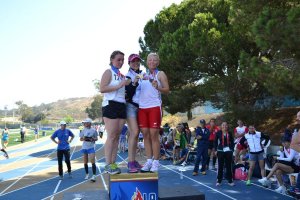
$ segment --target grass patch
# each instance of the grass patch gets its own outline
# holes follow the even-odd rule
[[[21,129],[10,129],[9,140],[9,142],[8,147],[16,145],[21,143],[20,130]],[[36,139],[35,138],[34,131],[28,129],[26,134],[25,137],[25,142],[31,141]],[[47,130],[43,131],[39,131],[39,138],[48,137],[53,134],[54,130]],[[43,132],[45,132],[45,135],[43,135]]]

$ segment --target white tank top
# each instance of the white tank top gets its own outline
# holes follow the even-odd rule
[[[139,98],[139,108],[150,108],[154,107],[161,106],[162,103],[161,98],[161,94],[158,90],[153,87],[151,82],[148,80],[144,80],[144,79],[140,82],[140,86],[139,84],[141,90]],[[155,76],[156,81],[157,79],[158,84],[158,86],[161,86],[161,82],[159,81],[158,78],[159,70]]]
[[[125,103],[125,87],[123,87],[119,89],[111,92],[105,93],[104,94],[103,102],[102,103],[102,107],[108,105],[108,101],[110,100],[122,103]],[[125,77],[120,76],[117,74],[111,69],[110,70],[112,75],[111,77],[111,81],[108,86],[114,86],[118,85],[121,81],[125,79]]]

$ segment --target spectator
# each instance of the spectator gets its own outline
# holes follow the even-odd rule
[[[39,133],[38,128],[35,128],[34,131],[35,139],[35,143],[39,137]]]
[[[3,148],[6,149],[8,145],[9,141],[9,132],[8,128],[5,128],[2,133],[2,138]]]
[[[10,158],[9,157],[7,151],[3,148],[1,142],[0,145],[0,151],[1,151],[5,154],[3,154],[6,159]]]
[[[227,122],[223,122],[221,126],[221,130],[217,132],[214,142],[214,147],[217,151],[216,152],[218,161],[218,165],[217,180],[216,186],[220,186],[223,178],[223,171],[224,165],[225,163],[226,171],[226,177],[230,186],[234,186],[233,180],[232,167],[233,155],[234,145],[234,141],[232,133],[228,131],[228,126]]]
[[[204,119],[201,119],[200,122],[200,127],[197,127],[196,130],[196,138],[195,138],[197,141],[197,157],[194,169],[192,175],[194,176],[198,175],[200,161],[202,161],[201,173],[202,175],[206,175],[206,167],[208,155],[209,138],[210,134],[209,130],[205,127],[206,125],[206,123]]]
[[[89,158],[92,166],[92,172],[93,174],[91,178],[91,181],[94,182],[96,181],[96,173],[95,154],[95,143],[98,139],[98,135],[97,131],[93,128],[91,127],[92,121],[90,118],[88,118],[83,121],[84,128],[80,133],[80,141],[82,141],[82,147],[81,152],[83,153],[83,157],[84,167],[86,175],[85,177],[86,181],[89,177],[88,166],[88,162]]]
[[[24,143],[25,141],[25,135],[27,130],[25,126],[22,126],[20,132],[21,137],[20,135],[21,139],[21,143]]]
[[[210,119],[209,125],[208,125],[205,127],[209,130],[210,134],[209,138],[208,153],[207,165],[207,169],[209,169],[209,165],[211,156],[213,157],[213,161],[212,166],[213,170],[216,170],[215,164],[216,165],[217,156],[215,155],[214,142],[215,137],[217,132],[220,130],[218,126],[215,125],[215,119]]]
[[[149,72],[142,80],[139,86],[141,90],[139,101],[138,122],[144,137],[144,142],[147,160],[142,169],[140,170],[143,172],[157,172],[159,167],[160,148],[159,133],[161,125],[161,116],[162,112],[161,108],[162,104],[161,97],[161,93],[167,94],[169,91],[169,87],[168,80],[166,75],[163,71],[159,71],[157,68],[159,64],[159,56],[154,53],[150,53],[147,57],[147,64]]]
[[[286,190],[286,188],[283,183],[282,176],[283,174],[292,173],[299,173],[299,155],[295,150],[291,149],[290,148],[291,137],[282,136],[283,151],[280,151],[280,155],[278,158],[276,157],[278,161],[272,168],[268,176],[258,180],[262,185],[266,186],[271,187],[271,181],[269,180],[273,175],[275,172],[279,187],[274,191],[285,194]]]
[[[105,126],[102,124],[100,124],[99,127],[99,135],[101,139],[102,139],[104,131],[105,131]]]
[[[180,153],[186,149],[187,142],[185,137],[184,134],[184,128],[183,124],[178,124],[174,130],[173,128],[173,135],[174,143],[173,158],[173,164],[178,164],[177,161],[179,161],[181,157]]]
[[[240,157],[245,154],[247,150],[244,146],[239,144],[240,139],[248,132],[248,129],[244,124],[242,120],[238,120],[237,122],[238,126],[234,129],[235,141],[236,147],[234,155],[235,155],[235,163],[238,163]]]
[[[300,129],[297,131],[296,129],[294,132],[291,143],[291,149],[292,149],[298,152],[299,154],[300,152]],[[299,173],[297,178],[297,182],[296,187],[299,191],[300,189],[300,173]],[[296,116],[296,120],[298,125],[300,124],[300,111],[299,111]]]
[[[61,121],[60,124],[61,128],[55,131],[50,138],[52,141],[58,145],[57,148],[57,157],[58,163],[59,177],[61,181],[63,178],[63,166],[62,162],[64,156],[65,159],[65,162],[67,166],[68,170],[69,177],[72,178],[71,168],[70,155],[70,144],[74,138],[74,134],[68,129],[66,129],[66,123],[65,121]],[[57,137],[57,141],[56,139]]]
[[[251,179],[253,171],[256,163],[258,160],[262,178],[266,177],[265,176],[265,171],[264,154],[264,150],[263,146],[265,146],[269,141],[269,136],[266,135],[260,132],[256,131],[254,125],[249,125],[249,132],[242,137],[239,142],[244,148],[247,148],[247,144],[248,144],[250,153],[249,156],[249,163],[250,165],[248,173],[248,178],[246,183],[247,187],[251,185]],[[262,140],[265,140],[264,144],[261,144]]]

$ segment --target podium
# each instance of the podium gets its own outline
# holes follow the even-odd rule
[[[109,180],[109,195],[111,200],[121,200],[125,199],[132,200],[157,200],[158,198],[158,174],[156,173],[133,173],[131,174],[126,174],[110,175]]]

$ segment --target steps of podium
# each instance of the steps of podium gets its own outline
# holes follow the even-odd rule
[[[197,190],[197,188],[190,186],[179,185],[177,186],[165,186],[159,187],[158,199],[161,200],[205,200],[205,195]]]

